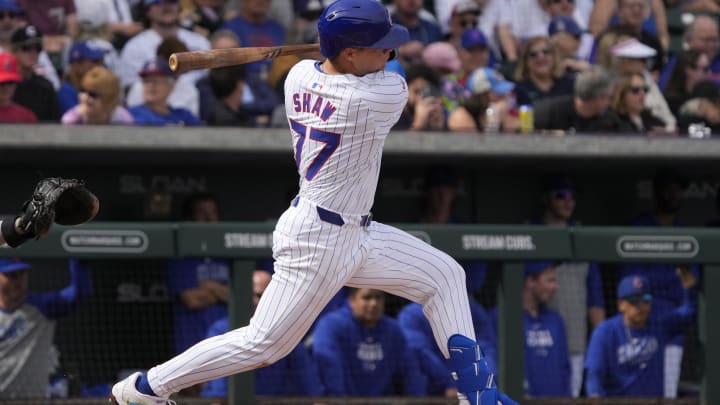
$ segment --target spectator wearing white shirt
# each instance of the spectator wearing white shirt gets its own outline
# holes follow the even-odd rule
[[[99,27],[105,25],[109,31],[114,37],[112,42],[117,45],[123,44],[130,38],[144,30],[142,24],[133,20],[128,0],[75,0],[77,11],[77,17],[80,24],[88,24],[94,27]]]
[[[170,106],[176,108],[182,108],[190,111],[194,116],[199,116],[199,93],[193,75],[181,74],[177,79],[167,101]],[[157,48],[156,54],[159,59],[168,60],[172,53],[184,52],[188,49],[178,38],[166,38]],[[137,81],[131,85],[126,98],[126,104],[129,108],[141,105],[145,103],[144,96],[144,85],[142,81]]]
[[[139,79],[138,73],[143,65],[156,57],[155,51],[164,38],[176,37],[185,44],[190,51],[203,50],[210,50],[210,44],[208,39],[194,32],[179,27],[180,8],[177,0],[143,0],[146,10],[146,15],[149,21],[150,27],[137,35],[126,43],[121,54],[121,58],[123,69],[121,76],[123,87],[128,87]],[[187,73],[195,81],[208,73],[205,71],[194,71]]]

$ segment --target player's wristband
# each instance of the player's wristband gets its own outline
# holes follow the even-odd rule
[[[23,235],[19,234],[15,228],[15,224],[17,217],[12,220],[3,220],[0,228],[3,238],[8,245],[14,248],[20,245],[32,237],[28,235]]]

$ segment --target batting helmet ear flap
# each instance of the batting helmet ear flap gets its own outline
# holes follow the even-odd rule
[[[388,60],[389,61],[395,60],[399,58],[399,50],[396,46],[395,48],[393,48],[389,55]]]

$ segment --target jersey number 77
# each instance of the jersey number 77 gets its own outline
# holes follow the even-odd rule
[[[329,132],[310,127],[309,136],[310,139],[324,143],[325,145],[315,157],[309,166],[305,175],[306,180],[312,180],[332,155],[340,144],[341,134]],[[290,119],[290,125],[292,130],[298,134],[299,138],[296,143],[295,148],[295,162],[299,169],[302,153],[308,127],[306,125]]]

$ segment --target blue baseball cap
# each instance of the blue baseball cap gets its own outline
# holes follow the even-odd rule
[[[525,277],[532,276],[536,275],[548,269],[557,267],[555,263],[550,261],[533,261],[525,263],[524,274]]]
[[[549,25],[548,29],[549,37],[557,33],[566,33],[577,37],[581,36],[584,32],[573,18],[569,16],[557,16],[552,19]]]
[[[483,68],[478,68],[472,72],[467,82],[467,88],[474,94],[481,94],[490,91],[501,95],[505,95],[509,93],[514,89],[515,85],[514,83],[506,80],[500,73],[493,69],[488,67]]]
[[[630,275],[623,278],[618,286],[617,295],[619,299],[624,299],[635,296],[642,296],[647,300],[651,300],[652,298],[649,281],[645,276],[639,275]]]
[[[69,53],[69,59],[70,63],[72,63],[85,60],[89,60],[94,62],[101,61],[104,57],[106,50],[101,48],[92,46],[89,41],[83,40],[84,41],[79,41],[73,44]]]
[[[15,0],[0,0],[0,11],[9,11],[17,13],[23,13],[23,11],[21,7],[17,4]]]
[[[145,63],[139,74],[140,77],[161,76],[174,77],[174,73],[171,69],[167,61],[161,58],[157,58],[149,61]]]
[[[20,270],[26,270],[31,268],[30,264],[21,260],[16,258],[14,259],[7,259],[3,258],[5,259],[0,259],[0,273],[8,273]]]
[[[487,47],[487,39],[483,33],[479,30],[474,28],[466,30],[462,33],[461,40],[461,44],[462,48],[466,49],[478,46]]]

